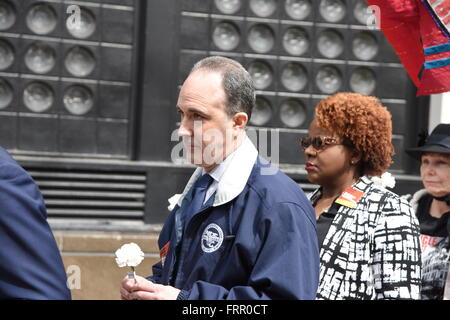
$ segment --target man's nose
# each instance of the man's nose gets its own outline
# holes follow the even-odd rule
[[[179,129],[178,130],[178,136],[181,137],[192,136],[192,129],[191,127],[185,119],[181,120]]]

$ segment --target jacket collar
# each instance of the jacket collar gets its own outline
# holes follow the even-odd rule
[[[369,176],[365,175],[366,176],[363,176],[352,186],[359,190],[365,192],[368,188],[369,186],[373,185],[373,181]]]
[[[417,211],[419,203],[419,200],[428,193],[426,190],[427,189],[422,189],[420,190],[419,190],[415,193],[414,194],[411,200],[410,199],[410,204],[414,212],[418,212]]]
[[[241,145],[236,150],[234,155],[225,172],[219,181],[214,200],[213,207],[219,206],[228,202],[234,199],[242,192],[246,185],[258,156],[258,152],[250,139],[246,137]],[[203,169],[198,167],[189,180],[178,202],[178,206],[181,206],[183,200],[188,193],[192,186],[202,173]]]
[[[351,187],[366,193],[368,189],[368,187],[372,185],[373,183],[369,176],[361,176]],[[313,205],[322,195],[322,187],[319,187],[319,188],[308,194],[307,197]]]

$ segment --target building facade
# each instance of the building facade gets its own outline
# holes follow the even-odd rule
[[[418,165],[404,153],[405,148],[415,146],[418,131],[428,125],[428,98],[415,98],[415,89],[395,54],[376,26],[376,13],[362,0],[105,0],[80,1],[58,0],[0,0],[0,142],[34,177],[45,198],[50,222],[60,241],[69,229],[75,232],[145,232],[154,240],[168,212],[168,198],[181,191],[194,168],[180,160],[180,142],[176,134],[179,119],[175,107],[179,88],[194,63],[208,55],[223,55],[240,61],[252,75],[257,91],[257,104],[250,122],[249,134],[262,155],[277,165],[308,191],[316,187],[308,183],[298,139],[307,134],[308,126],[314,115],[314,106],[321,99],[338,91],[351,91],[378,96],[393,115],[393,141],[396,151],[393,166],[388,170],[397,177],[396,191],[402,194],[411,193],[419,188]]]

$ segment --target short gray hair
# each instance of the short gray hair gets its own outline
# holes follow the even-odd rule
[[[222,74],[223,80],[222,79],[223,88],[227,98],[227,113],[230,117],[239,112],[246,112],[250,120],[255,101],[255,89],[253,85],[253,81],[250,75],[240,63],[231,59],[219,56],[211,56],[198,61],[191,70],[192,73],[200,69],[219,72]]]

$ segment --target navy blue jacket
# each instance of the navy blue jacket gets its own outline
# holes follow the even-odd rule
[[[46,220],[47,216],[46,210],[42,196],[36,184],[26,171],[17,164],[4,149],[0,147],[0,299],[70,299],[71,295],[66,283],[67,279],[63,263],[53,235]]]
[[[161,284],[170,285],[182,289],[177,299],[315,299],[319,276],[319,254],[315,224],[315,215],[312,207],[303,192],[295,182],[279,170],[273,175],[261,175],[261,164],[258,158],[241,193],[230,202],[214,207],[209,200],[202,210],[191,218],[185,231],[183,231],[183,204],[177,205],[168,217],[159,238],[159,246],[164,256],[165,247],[169,242],[167,255],[158,263],[153,266],[153,276],[148,279]],[[188,192],[183,201],[189,201],[192,192]]]

